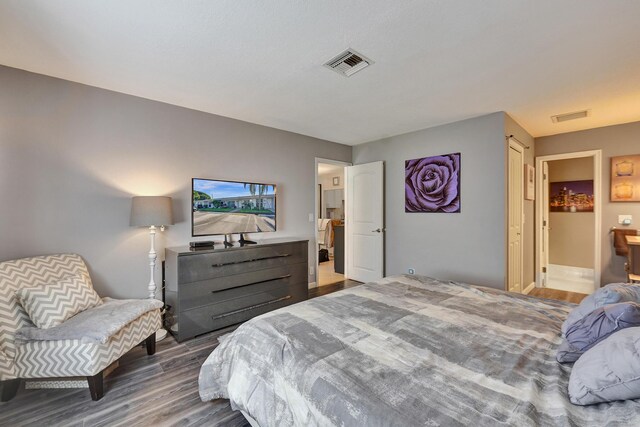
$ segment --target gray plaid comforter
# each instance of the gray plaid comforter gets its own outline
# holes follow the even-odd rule
[[[571,367],[555,362],[556,347],[560,344],[560,325],[571,308],[571,304],[516,295],[496,290],[416,276],[396,276],[342,291],[277,310],[253,319],[225,338],[202,366],[199,381],[201,399],[229,398],[234,409],[242,410],[259,422],[260,426],[459,426],[569,426],[640,425],[640,401],[629,401],[583,407],[571,405],[566,394]]]

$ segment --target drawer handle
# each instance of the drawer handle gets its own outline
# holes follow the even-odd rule
[[[238,286],[231,288],[225,288],[225,289],[210,291],[215,294],[215,293],[227,291],[231,289],[236,289],[248,286],[264,283],[280,280],[285,279],[291,277],[291,274],[287,274],[282,276],[270,279],[268,279],[247,284]]]
[[[212,316],[212,320],[215,320],[226,317],[236,314],[251,310],[265,306],[279,302],[290,299],[292,297],[289,295],[282,297],[262,303],[245,308],[236,310],[226,313],[220,315]]]
[[[290,256],[290,254],[286,253],[288,254],[280,254],[272,256],[263,257],[239,261],[225,263],[213,264],[212,267],[220,267],[230,265],[252,262],[271,259],[281,258]]]

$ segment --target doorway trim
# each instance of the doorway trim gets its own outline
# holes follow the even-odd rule
[[[331,164],[345,167],[352,166],[352,163],[338,160],[315,157],[314,182],[314,202],[313,225],[313,234],[314,238],[313,245],[314,243],[313,253],[314,265],[313,282],[309,283],[308,288],[314,288],[318,286],[318,270],[319,266],[318,249],[318,232],[317,228],[318,220],[318,215],[320,207],[318,203],[319,196],[318,183],[319,185],[318,164]],[[345,279],[347,278],[345,274]]]
[[[600,288],[601,282],[601,215],[603,197],[602,196],[602,150],[590,150],[586,151],[563,153],[536,157],[536,201],[535,205],[536,217],[536,233],[535,243],[536,247],[535,256],[535,279],[536,287],[542,287],[542,273],[541,268],[542,246],[542,237],[543,229],[542,221],[544,213],[543,196],[544,187],[543,164],[545,162],[578,158],[593,157],[594,161],[594,219],[595,223],[594,230],[594,291]]]

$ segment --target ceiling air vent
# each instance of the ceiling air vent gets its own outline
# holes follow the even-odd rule
[[[363,55],[351,49],[349,49],[338,55],[323,65],[326,67],[335,71],[341,75],[348,77],[374,63]]]
[[[590,114],[590,110],[583,110],[580,111],[569,113],[562,114],[551,116],[552,123],[559,123],[572,120],[588,117]]]

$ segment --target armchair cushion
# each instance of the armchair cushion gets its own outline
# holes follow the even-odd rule
[[[101,299],[83,275],[72,275],[51,283],[30,287],[22,287],[16,291],[17,298],[31,320],[38,328],[45,329],[57,326],[78,313],[101,304]]]
[[[20,378],[34,378],[88,376],[92,376],[98,373],[131,349],[142,342],[161,327],[161,321],[160,310],[155,309],[144,314],[128,324],[114,335],[105,343],[84,343],[80,340],[34,341],[24,342],[16,341],[15,375]]]
[[[45,341],[68,340],[78,340],[84,343],[107,343],[113,335],[117,333],[131,322],[147,312],[164,307],[161,301],[153,299],[131,300],[120,300],[105,298],[103,304],[84,311],[72,317],[60,325],[50,328],[44,329],[28,326],[20,328],[16,333],[16,339],[22,341]]]

